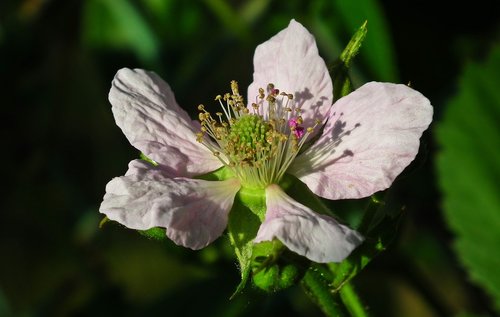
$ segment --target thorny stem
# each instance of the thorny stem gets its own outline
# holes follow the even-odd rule
[[[325,273],[326,269],[320,265],[313,264],[306,272],[302,281],[302,285],[306,293],[311,299],[322,311],[326,316],[333,317],[345,317],[349,316],[344,306],[340,300],[340,296],[336,293],[332,293],[327,278],[331,274]]]
[[[325,315],[331,317],[369,317],[363,304],[351,284],[347,283],[343,285],[340,289],[336,288],[333,284],[334,275],[325,264],[312,264],[306,272],[302,281],[302,285],[305,291],[315,304],[318,305]]]

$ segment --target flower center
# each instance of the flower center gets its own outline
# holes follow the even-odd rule
[[[260,155],[269,150],[269,145],[267,142],[267,136],[271,135],[272,128],[269,124],[265,122],[261,116],[253,115],[244,115],[234,121],[229,131],[227,139],[228,141],[224,150],[233,162],[245,162],[251,165],[253,165],[261,159]]]
[[[205,145],[225,166],[229,168],[240,181],[243,187],[252,188],[264,188],[273,183],[278,183],[296,156],[309,135],[319,123],[319,121],[312,127],[303,128],[302,124],[301,109],[294,104],[293,95],[281,92],[270,83],[267,87],[267,95],[261,87],[255,103],[246,108],[236,82],[232,80],[231,85],[232,92],[215,98],[220,104],[223,112],[215,112],[217,120],[207,111],[203,105],[197,106],[200,111],[199,118],[201,125],[201,130],[197,135],[197,141]]]

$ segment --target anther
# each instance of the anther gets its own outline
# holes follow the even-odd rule
[[[232,80],[231,83],[231,88],[233,95],[238,96],[239,96],[239,92],[238,83],[234,80]]]
[[[263,88],[259,88],[259,97],[260,99],[264,99],[265,95],[264,90]]]

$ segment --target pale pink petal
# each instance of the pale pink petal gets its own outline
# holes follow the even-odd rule
[[[289,249],[318,263],[339,262],[345,259],[351,252],[355,248],[362,243],[363,237],[357,232],[339,223],[334,219],[330,217],[316,213],[307,207],[297,202],[284,193],[278,185],[270,185],[266,190],[266,204],[267,208],[265,220],[260,227],[254,242],[270,241],[276,238],[280,240]]]
[[[404,85],[397,84],[370,82],[335,103],[322,135],[315,144],[298,157],[288,171],[297,176],[317,195],[330,199],[345,199],[366,197],[378,191],[388,188],[394,180],[415,157],[419,148],[419,139],[432,120],[433,110],[428,99],[418,92]]]
[[[332,82],[325,62],[319,55],[314,37],[298,22],[291,20],[287,28],[281,31],[276,35],[256,48],[254,59],[254,68],[253,81],[248,90],[248,104],[255,103],[259,88],[266,89],[268,83],[272,83],[281,91],[294,94],[296,106],[300,106],[303,110],[302,114],[305,128],[314,125],[315,119],[323,121],[333,102],[332,87]]]
[[[197,142],[195,133],[199,132],[199,123],[190,119],[187,113],[178,106],[170,86],[154,73],[138,69],[133,70],[125,68],[118,71],[112,83],[112,87],[109,94],[109,99],[112,105],[112,110],[117,124],[121,129],[131,144],[147,156],[161,165],[165,166],[178,176],[190,176],[202,174],[215,170],[223,164],[205,147],[201,143]]]
[[[177,244],[194,249],[200,249],[208,245],[222,234],[227,225],[229,212],[232,207],[235,195],[240,190],[240,182],[236,179],[230,179],[223,181],[208,181],[184,179],[183,190],[175,198],[176,202],[170,225],[167,230],[167,236]]]
[[[209,244],[222,234],[227,224],[228,214],[232,206],[236,192],[240,189],[239,182],[235,179],[223,181],[208,181],[184,178],[169,178],[165,171],[140,160],[134,160],[129,165],[129,169],[125,176],[114,178],[106,185],[106,193],[99,210],[110,219],[116,221],[132,229],[144,230],[156,227],[167,228],[167,236],[180,245],[194,249],[199,249]]]

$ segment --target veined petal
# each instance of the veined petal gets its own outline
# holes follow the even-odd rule
[[[175,197],[176,203],[175,203],[170,225],[167,230],[167,236],[177,244],[196,250],[205,247],[221,235],[227,226],[228,216],[233,204],[235,195],[240,190],[240,184],[238,180],[234,179],[230,179],[223,181],[208,181],[188,179],[176,179],[176,181],[180,181],[182,186],[182,194]]]
[[[275,87],[285,92],[294,94],[295,105],[301,108],[305,127],[313,126],[316,119],[323,121],[333,102],[332,83],[327,67],[324,61],[319,55],[314,37],[298,22],[291,20],[288,27],[257,47],[254,56],[254,68],[253,81],[248,90],[248,100],[249,104],[256,102],[259,87],[265,89],[269,83],[273,83]],[[260,112],[265,114],[265,110]]]
[[[307,207],[297,202],[284,193],[278,185],[269,185],[266,190],[266,200],[267,210],[265,220],[260,227],[254,242],[270,241],[277,238],[291,250],[316,262],[322,263],[333,262],[339,262],[346,258],[351,252],[355,248],[363,241],[363,237],[357,232],[339,223],[334,219],[330,217],[316,213]]]
[[[194,249],[203,248],[222,234],[227,224],[228,214],[232,206],[235,194],[240,188],[239,182],[235,179],[220,181],[208,181],[184,178],[169,178],[167,173],[159,167],[155,167],[143,161],[136,160],[129,163],[129,169],[125,176],[114,178],[106,185],[106,193],[99,210],[110,219],[118,222],[132,229],[144,230],[156,227],[167,228],[167,236],[177,244]]]
[[[202,174],[215,170],[223,164],[205,147],[196,141],[196,134],[199,130],[199,123],[190,119],[187,113],[178,106],[170,86],[154,73],[138,69],[133,70],[124,68],[118,71],[112,83],[109,97],[116,122],[132,145],[161,165],[165,166],[178,176],[190,176]]]
[[[313,146],[297,157],[288,171],[303,181],[317,195],[330,199],[362,198],[389,187],[394,180],[415,157],[419,148],[419,139],[432,120],[433,110],[428,99],[418,92],[404,85],[397,84],[370,82],[335,103],[322,135]]]

